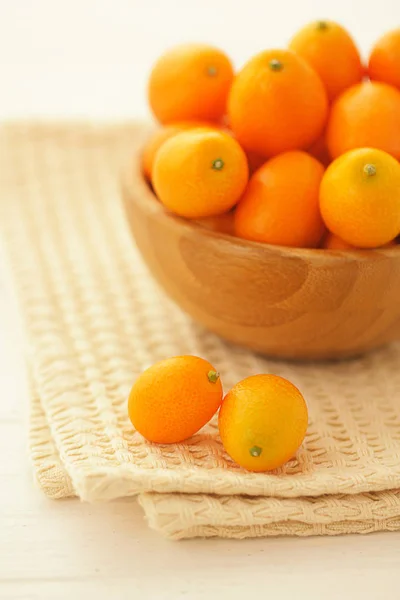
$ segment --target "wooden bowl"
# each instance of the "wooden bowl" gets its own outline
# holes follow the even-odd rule
[[[227,340],[271,356],[299,359],[327,359],[353,356],[400,338],[400,246],[369,251],[335,251],[286,248],[250,242],[214,232],[170,214],[157,199],[142,176],[138,156],[134,168],[130,167],[124,176],[123,195],[126,212],[134,239],[153,276],[175,302],[198,322]]]

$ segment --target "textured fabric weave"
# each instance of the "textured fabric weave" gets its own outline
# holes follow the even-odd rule
[[[0,232],[24,329],[31,387],[30,448],[37,480],[47,495],[54,498],[77,495],[88,502],[138,494],[150,525],[171,538],[202,536],[246,537],[268,535],[308,535],[400,529],[400,344],[391,346],[356,360],[322,365],[275,362],[231,346],[195,324],[166,298],[151,280],[133,244],[122,208],[119,189],[121,169],[129,157],[136,166],[147,129],[139,124],[104,125],[27,123],[3,126],[0,143]],[[275,473],[251,474],[234,465],[220,445],[215,420],[187,442],[172,446],[149,445],[132,428],[126,412],[127,395],[134,379],[147,365],[167,356],[190,353],[204,356],[219,368],[226,389],[245,376],[260,372],[273,372],[289,378],[303,391],[310,409],[310,423],[306,440],[296,458]],[[144,183],[138,178],[137,193],[141,193]]]

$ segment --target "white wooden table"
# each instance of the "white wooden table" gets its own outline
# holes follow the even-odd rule
[[[274,599],[325,600],[380,600],[397,599],[400,567],[400,533],[393,533],[327,538],[290,539],[286,538],[238,541],[218,540],[167,541],[147,528],[140,508],[133,499],[98,505],[84,504],[77,500],[53,501],[46,499],[35,486],[31,474],[26,447],[26,433],[27,397],[22,377],[23,367],[12,305],[0,285],[0,573],[0,599],[5,600],[43,600],[72,599],[121,600],[134,598],[159,600],[238,599],[257,597]]]
[[[51,502],[34,487],[26,446],[27,396],[23,380],[23,363],[10,299],[5,294],[0,267],[0,600],[117,599],[133,598],[162,600],[259,598],[313,600],[387,600],[399,598],[400,533],[330,538],[249,540],[240,542],[219,540],[176,542],[165,541],[146,527],[141,510],[132,499],[94,507],[75,500]],[[1,81],[0,118],[28,116],[88,116],[92,118],[119,118],[147,115],[144,97],[145,80],[152,61],[168,45],[194,39],[221,44],[240,65],[249,55],[263,48],[283,45],[294,30],[309,19],[329,17],[341,21],[357,34],[360,46],[364,51],[378,35],[400,22],[399,0],[382,0],[374,7],[362,0],[313,0],[269,2],[265,0],[110,0],[15,0],[0,3],[0,73]]]

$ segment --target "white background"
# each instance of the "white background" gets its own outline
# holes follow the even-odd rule
[[[400,534],[378,534],[365,537],[248,540],[243,542],[211,541],[167,542],[147,529],[140,510],[132,499],[101,506],[84,505],[76,501],[50,502],[33,486],[25,445],[26,404],[27,398],[22,376],[23,364],[12,312],[14,308],[1,282],[0,264],[0,599],[17,599],[97,598],[112,599],[137,598],[144,599],[251,598],[326,600],[397,600],[400,596],[398,584],[400,568]],[[310,19],[333,18],[350,28],[366,57],[369,45],[384,31],[400,24],[400,4],[398,0],[314,0],[102,0],[0,0],[0,118],[77,116],[94,119],[148,117],[145,96],[146,78],[152,63],[163,49],[178,42],[198,40],[215,43],[227,51],[239,67],[251,54],[264,48],[284,45],[294,31]]]
[[[372,42],[385,31],[400,24],[400,2],[396,0],[209,0],[0,0],[0,115],[37,115],[50,116],[75,115],[91,117],[129,117],[147,114],[145,99],[146,80],[152,63],[167,46],[186,41],[203,41],[215,44],[226,50],[238,66],[260,49],[285,45],[296,30],[307,21],[318,18],[332,18],[349,27],[365,56]]]

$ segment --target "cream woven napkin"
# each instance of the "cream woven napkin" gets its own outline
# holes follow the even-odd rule
[[[0,143],[0,233],[16,293],[25,334],[27,362],[31,383],[30,449],[37,479],[46,494],[54,498],[77,495],[86,501],[107,500],[137,493],[150,525],[171,538],[203,536],[247,537],[251,536],[332,534],[400,529],[400,345],[394,345],[354,361],[324,365],[299,365],[270,361],[228,344],[194,324],[157,289],[136,251],[126,225],[119,192],[120,169],[129,155],[136,166],[147,128],[137,124],[104,125],[27,123],[3,126]],[[218,367],[227,388],[239,379],[257,372],[273,372],[288,377],[304,391],[310,410],[310,423],[306,441],[295,459],[275,473],[250,474],[233,464],[220,445],[215,421],[186,443],[163,447],[146,443],[132,428],[126,412],[127,394],[136,376],[151,363],[166,356],[188,353],[203,355]]]

